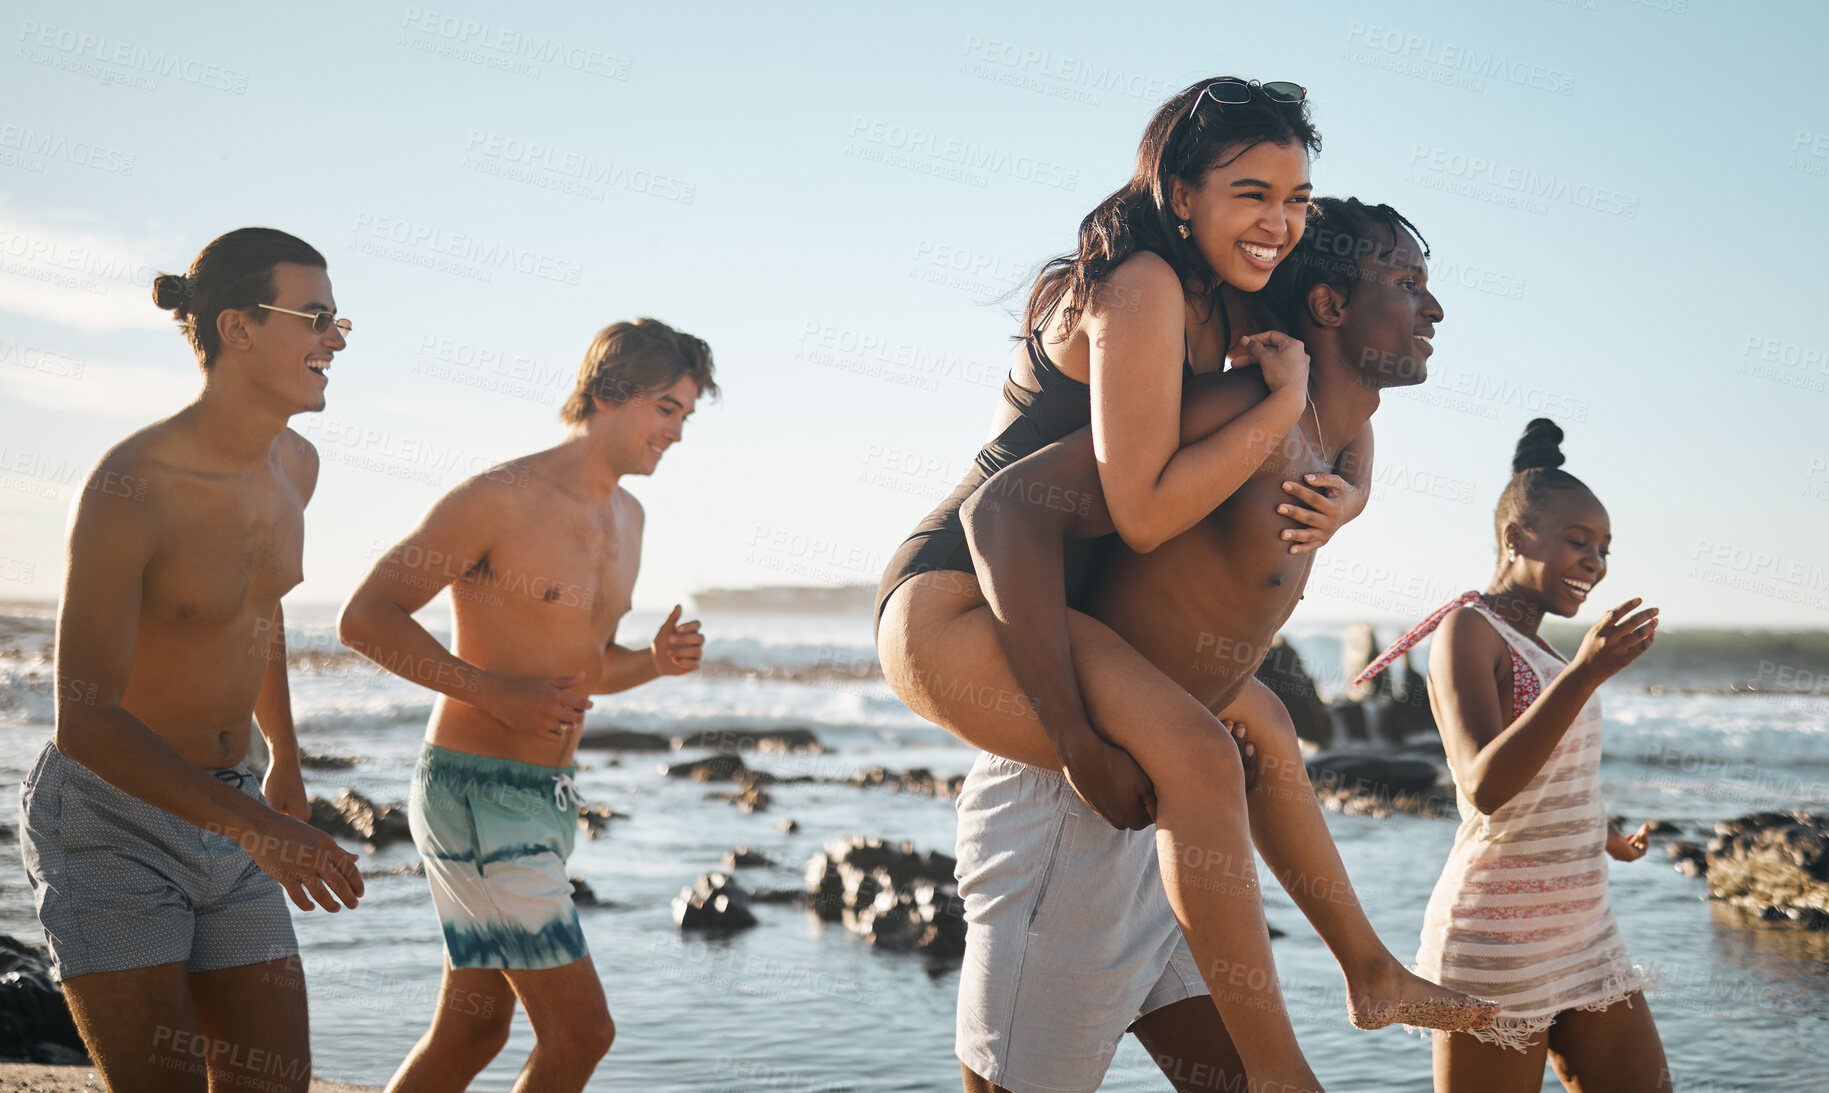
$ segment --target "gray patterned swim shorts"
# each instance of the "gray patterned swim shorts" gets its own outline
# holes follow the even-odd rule
[[[286,898],[279,884],[260,870],[242,847],[228,837],[207,832],[108,783],[47,743],[21,790],[21,843],[26,871],[50,949],[57,979],[183,962],[190,972],[211,971],[285,958],[298,953]],[[262,798],[257,778],[246,765],[210,772],[252,797]]]

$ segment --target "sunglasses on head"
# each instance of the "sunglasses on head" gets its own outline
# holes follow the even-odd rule
[[[1260,90],[1273,101],[1287,103],[1301,103],[1305,101],[1306,89],[1300,85],[1285,81],[1262,83],[1231,78],[1221,78],[1204,87],[1197,96],[1188,116],[1191,118],[1204,99],[1210,96],[1214,101],[1223,105],[1242,105],[1250,102],[1255,88]]]

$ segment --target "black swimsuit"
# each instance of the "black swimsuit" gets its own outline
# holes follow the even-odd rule
[[[1036,385],[1033,390],[1018,383],[1013,373],[1005,378],[1003,397],[1018,415],[980,450],[965,478],[916,528],[894,553],[879,585],[876,608],[878,623],[888,598],[907,580],[923,572],[950,571],[976,573],[959,512],[965,502],[982,484],[1001,469],[1091,424],[1089,386],[1061,372],[1047,355],[1041,336],[1054,309],[1052,305],[1040,325],[1024,339]],[[1079,602],[1084,586],[1110,536],[1069,541],[1065,561],[1069,605]],[[1184,332],[1184,382],[1193,375]]]

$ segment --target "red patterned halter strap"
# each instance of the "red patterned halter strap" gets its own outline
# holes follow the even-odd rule
[[[1463,607],[1479,603],[1480,593],[1470,590],[1441,607],[1385,650],[1352,682],[1353,686],[1363,685],[1396,661],[1432,632],[1453,612]],[[1511,657],[1514,682],[1513,705],[1514,717],[1522,713],[1541,694],[1541,682],[1537,673],[1508,641],[1507,647]]]

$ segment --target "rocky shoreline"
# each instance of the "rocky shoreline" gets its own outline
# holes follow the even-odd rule
[[[1798,810],[1787,812],[1760,812],[1718,822],[1707,845],[1681,840],[1668,844],[1667,853],[1679,871],[1705,881],[1710,899],[1737,907],[1759,921],[1794,923],[1814,932],[1829,929],[1829,815]]]

